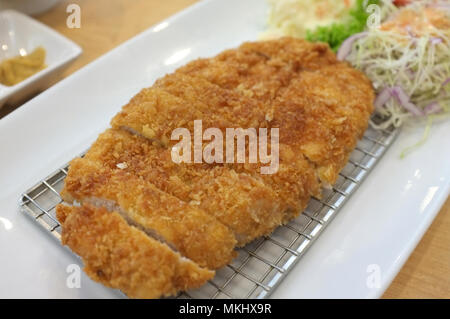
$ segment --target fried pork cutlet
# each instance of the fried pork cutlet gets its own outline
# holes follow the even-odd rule
[[[85,205],[81,207],[70,207],[63,205],[58,205],[56,210],[58,219],[62,226],[62,243],[69,246],[75,253],[82,257],[86,272],[92,279],[112,288],[119,289],[131,298],[155,298],[173,295],[180,291],[199,287],[214,276],[214,272],[201,267],[172,250],[166,245],[149,237],[139,229],[128,225],[118,212],[110,212],[104,208],[99,208],[89,205]]]
[[[105,207],[110,211],[117,211],[129,224],[167,244],[198,264],[213,269],[225,264],[234,256],[233,248],[272,231],[279,225],[297,216],[305,207],[311,196],[320,196],[320,187],[333,184],[367,125],[372,108],[373,91],[366,77],[343,62],[338,61],[326,44],[315,44],[292,38],[285,38],[276,40],[244,44],[239,48],[225,51],[214,58],[196,60],[157,81],[153,87],[145,89],[132,99],[112,121],[112,128],[102,134],[85,157],[72,162],[63,193],[65,199]],[[219,128],[225,137],[226,128],[279,129],[279,170],[271,175],[261,175],[260,167],[268,165],[260,162],[255,164],[247,163],[177,164],[171,159],[171,148],[178,141],[171,141],[171,133],[178,128],[187,128],[193,136],[194,120],[202,120],[203,128]],[[92,252],[87,248],[79,254],[88,255]]]
[[[170,150],[154,144],[142,137],[133,135],[127,131],[111,129],[101,135],[83,159],[77,159],[72,162],[62,195],[68,200],[75,199],[82,202],[92,196],[114,201],[124,210],[133,212],[145,217],[148,213],[145,207],[131,206],[139,200],[123,200],[130,192],[134,195],[134,179],[141,187],[158,189],[189,204],[194,209],[199,209],[212,216],[230,229],[238,241],[237,245],[241,246],[260,236],[268,234],[288,219],[286,212],[292,213],[296,207],[286,202],[260,179],[244,173],[238,173],[223,166],[176,164],[171,159]],[[153,224],[145,226],[154,229],[160,236],[195,261],[202,265],[202,261],[188,251],[195,247],[185,247],[172,239],[165,237],[164,230],[160,230]],[[198,242],[208,246],[211,239],[203,234],[204,239],[195,238]],[[202,247],[201,252],[211,251],[211,255],[218,249],[216,245],[209,247]],[[296,204],[304,207],[307,201],[299,198]],[[187,225],[197,234],[196,225]],[[166,214],[158,209],[152,214]],[[225,239],[220,237],[217,244]],[[138,221],[137,216],[132,216],[134,220]],[[224,252],[220,251],[218,255],[223,256]],[[214,266],[209,262],[209,267]]]
[[[236,241],[232,233],[212,216],[197,207],[189,205],[175,197],[161,191],[132,172],[118,169],[114,171],[100,163],[86,159],[76,159],[71,162],[69,171],[62,194],[63,198],[69,202],[73,201],[102,205],[119,212],[129,221],[142,229],[150,235],[167,243],[184,255],[202,266],[212,269],[218,268],[230,262],[235,255],[234,250]]]

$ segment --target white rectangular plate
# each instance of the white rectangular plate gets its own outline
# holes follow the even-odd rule
[[[66,282],[69,275],[66,267],[76,262],[72,255],[59,247],[58,243],[36,226],[34,222],[19,212],[19,201],[21,193],[86,149],[99,133],[106,128],[111,117],[140,89],[151,85],[156,78],[197,57],[213,55],[227,48],[234,47],[247,40],[256,40],[264,27],[266,8],[262,0],[212,0],[201,2],[139,35],[45,92],[0,121],[0,251],[3,261],[0,265],[0,297],[88,298],[95,297],[99,298],[120,296],[115,292],[91,281],[82,273],[81,288],[68,288]],[[435,125],[426,144],[403,160],[398,157],[402,149],[420,139],[423,128],[404,129],[397,140],[336,218],[272,295],[276,298],[321,297],[345,297],[368,298],[379,297],[399,270],[430,224],[448,195],[450,187],[450,139],[450,124],[446,122]],[[378,278],[376,271],[380,271],[379,282],[371,280]]]

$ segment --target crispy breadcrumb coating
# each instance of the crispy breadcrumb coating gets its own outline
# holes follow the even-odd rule
[[[131,171],[118,169],[114,171],[99,162],[79,158],[72,161],[62,194],[63,198],[69,202],[98,203],[110,206],[121,213],[130,220],[141,226],[151,235],[166,242],[185,256],[205,267],[215,269],[225,265],[235,256],[234,249],[236,241],[232,233],[214,218],[195,206],[189,205],[175,197],[163,192]]]
[[[335,55],[331,52],[326,44],[320,43],[312,43],[302,40],[287,37],[275,40],[243,43],[239,48],[227,50],[212,58],[195,60],[180,68],[176,72],[204,78],[220,87],[232,90],[237,90],[260,101],[266,102],[275,98],[280,90],[288,85],[292,78],[304,70],[316,70],[326,65],[337,63]]]
[[[358,139],[362,136],[368,125],[368,120],[373,110],[374,94],[369,81],[362,73],[343,64],[328,65],[317,71],[303,71],[300,77],[292,80],[290,84],[274,102],[275,106],[275,113],[272,125],[280,128],[280,142],[289,145],[294,149],[299,149],[302,153],[316,168],[319,177],[324,183],[332,185],[336,182],[338,174],[347,163],[348,157],[356,145]]]
[[[214,276],[214,272],[201,267],[171,250],[168,246],[149,237],[137,228],[128,225],[124,219],[116,212],[110,212],[105,209],[87,205],[80,207],[71,207],[59,204],[56,209],[57,217],[62,226],[62,243],[68,246],[77,254],[82,257],[86,272],[92,279],[112,288],[119,289],[131,298],[156,298],[173,295],[180,291],[199,287]]]
[[[74,160],[71,165],[63,194],[68,194],[79,200],[91,195],[115,201],[126,211],[134,211],[140,209],[132,207],[133,201],[117,201],[126,193],[133,192],[132,187],[137,176],[137,183],[143,187],[156,187],[163,192],[178,198],[195,209],[200,209],[219,221],[233,231],[239,247],[260,236],[270,234],[275,227],[287,220],[285,211],[293,211],[292,203],[285,202],[273,189],[267,186],[262,178],[255,178],[245,173],[238,173],[224,166],[212,166],[205,164],[176,164],[171,159],[170,150],[151,143],[146,139],[122,130],[111,129],[102,133],[83,159]],[[188,257],[202,264],[200,260],[189,254]],[[120,181],[130,180],[121,188]],[[162,231],[157,232],[165,239]],[[303,208],[307,201],[301,203]],[[188,227],[199,227],[197,224]],[[207,251],[205,246],[201,251]]]
[[[170,141],[172,132],[177,128],[186,128],[194,135],[194,121],[201,119],[203,127],[208,128],[212,127],[221,129],[225,132],[225,128],[243,128],[264,126],[266,115],[263,108],[253,99],[243,96],[238,92],[223,89],[201,78],[189,76],[181,73],[176,73],[168,75],[157,81],[153,87],[143,90],[138,94],[125,106],[121,112],[114,117],[111,124],[115,128],[124,128],[137,133],[153,141],[159,141],[164,147],[175,143]]]

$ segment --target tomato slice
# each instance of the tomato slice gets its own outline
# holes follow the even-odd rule
[[[412,2],[410,1],[412,0],[395,0],[393,1],[394,5],[396,5],[398,7],[404,6]]]

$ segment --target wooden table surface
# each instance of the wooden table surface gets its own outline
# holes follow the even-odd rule
[[[48,12],[40,15],[36,18],[79,44],[84,50],[83,55],[62,75],[65,77],[107,52],[121,43],[160,21],[196,2],[195,0],[65,0]],[[384,295],[384,298],[450,298],[450,198],[449,198],[426,234],[405,265]],[[75,3],[81,6],[81,29],[69,29],[66,25],[67,14],[66,9],[70,3]],[[0,113],[0,118],[15,108],[6,106]]]

